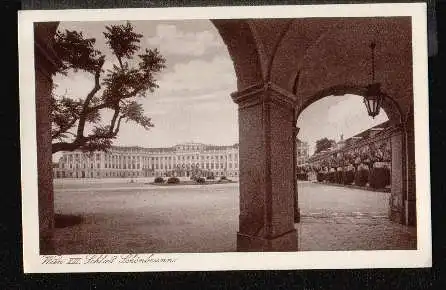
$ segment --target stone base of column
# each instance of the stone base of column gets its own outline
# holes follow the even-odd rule
[[[297,231],[294,229],[279,236],[269,239],[262,237],[247,235],[241,233],[237,233],[237,251],[240,252],[291,252],[298,251],[298,240]]]
[[[405,223],[404,218],[404,213],[399,210],[394,209],[390,209],[389,212],[389,219],[393,222],[401,224],[403,224]]]

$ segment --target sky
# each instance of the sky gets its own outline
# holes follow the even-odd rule
[[[344,140],[365,130],[388,120],[387,116],[382,109],[379,115],[374,118],[369,117],[361,96],[353,95],[345,95],[343,96],[329,96],[321,99],[313,103],[304,110],[300,115],[297,121],[297,125],[300,129],[298,134],[298,138],[309,143],[310,150],[310,155],[314,153],[316,140],[326,137],[335,141],[339,141],[342,133]]]
[[[238,118],[237,106],[230,97],[230,93],[236,91],[236,78],[234,68],[226,47],[216,29],[209,20],[132,21],[135,31],[142,34],[141,49],[157,47],[166,59],[166,67],[157,77],[159,89],[140,101],[143,105],[147,115],[152,118],[155,127],[148,130],[130,123],[123,123],[114,145],[126,146],[165,147],[184,142],[196,142],[219,145],[231,145],[238,142]],[[318,139],[325,137],[338,140],[341,133],[346,138],[387,120],[384,112],[373,120],[367,116],[361,97],[347,95],[346,96],[325,98],[309,106],[300,116],[297,125],[301,128],[298,138],[310,143],[310,154],[314,149],[314,142]],[[125,22],[61,22],[58,30],[70,29],[80,31],[87,37],[96,38],[96,47],[106,55],[105,69],[117,62],[106,45],[102,32],[105,31],[105,26]],[[93,76],[87,73],[79,72],[75,73],[71,72],[66,76],[58,75],[54,76],[55,93],[84,98],[94,85]],[[103,111],[103,120],[111,119],[111,112]]]

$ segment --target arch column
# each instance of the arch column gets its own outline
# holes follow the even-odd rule
[[[293,167],[294,175],[293,173],[294,179],[294,222],[296,223],[300,223],[300,210],[298,202],[298,197],[297,176],[297,146],[297,136],[300,129],[299,127],[294,126],[293,129],[293,139],[295,143],[293,147],[293,157],[294,163]],[[296,116],[292,123],[296,124],[297,120]]]
[[[412,226],[416,226],[416,198],[415,175],[415,155],[413,117],[413,114],[408,116],[407,120],[402,124],[398,125],[398,129],[394,133],[391,138],[392,157],[391,172],[391,195],[389,203],[389,218],[393,221],[405,225]]]
[[[389,217],[392,221],[403,224],[405,223],[404,221],[405,211],[404,209],[405,201],[405,141],[404,130],[401,124],[398,129],[392,134],[391,139],[391,150],[392,154],[391,163],[391,194],[389,202]]]
[[[54,253],[53,242],[54,218],[54,196],[53,187],[51,134],[50,105],[51,100],[50,98],[53,86],[52,77],[60,63],[50,44],[50,40],[57,28],[57,23],[47,23],[43,24],[34,24],[35,42],[34,48],[35,56],[36,110],[37,160],[38,196],[39,224],[39,245],[41,254],[50,254]]]
[[[406,153],[406,159],[407,193],[405,203],[405,224],[411,226],[416,226],[416,187],[415,156],[415,147],[414,124],[414,117],[413,110],[410,110],[407,116],[406,123]]]
[[[256,85],[232,94],[233,101],[239,105],[239,137],[240,203],[239,230],[237,234],[237,251],[294,251],[298,250],[297,232],[294,226],[295,190],[295,109],[296,97],[270,83]]]

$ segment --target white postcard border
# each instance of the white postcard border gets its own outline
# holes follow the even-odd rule
[[[24,273],[73,272],[129,272],[152,271],[249,270],[285,269],[330,269],[430,267],[432,263],[430,207],[430,173],[429,148],[427,57],[427,9],[425,3],[398,4],[352,4],[330,5],[278,6],[186,8],[156,8],[116,9],[19,11],[19,57],[21,141],[23,253]],[[172,253],[138,254],[137,260],[141,261],[145,258],[146,262],[132,263],[119,263],[126,254],[116,256],[116,263],[47,264],[42,263],[44,256],[39,256],[39,230],[37,186],[36,121],[33,22],[60,21],[146,20],[181,19],[244,18],[286,18],[331,17],[372,17],[374,16],[412,16],[413,74],[413,87],[414,91],[416,184],[417,192],[416,208],[417,212],[417,250],[375,251],[337,251],[239,253]],[[81,258],[84,262],[92,255],[65,255],[54,258],[62,259],[66,261],[70,258]],[[174,262],[158,262],[159,258],[177,260]],[[113,255],[107,255],[103,261],[113,258]]]

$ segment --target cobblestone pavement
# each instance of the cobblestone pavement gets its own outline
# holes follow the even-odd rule
[[[304,251],[350,250],[404,250],[416,249],[416,229],[394,223],[385,217],[378,217],[367,215],[352,215],[312,216],[302,216],[300,223],[295,225],[298,232],[299,250]]]
[[[239,199],[239,189],[237,184],[202,186],[193,186],[159,187],[141,184],[128,184],[124,183],[99,186],[79,185],[55,185],[55,209],[58,214],[83,216],[83,220],[81,224],[55,229],[55,239],[57,254],[108,253],[187,252],[232,252],[236,250],[236,233],[238,229]],[[299,187],[299,205],[301,209],[301,222],[295,225],[298,231],[299,251],[412,249],[416,249],[416,237],[415,230],[389,221],[386,216],[388,201],[388,194],[307,183],[301,183]]]
[[[349,188],[301,181],[298,185],[299,197],[299,204],[301,208],[301,222],[295,226],[298,231],[299,250],[306,251],[351,250],[375,250],[416,249],[416,228],[404,226],[390,221],[387,216],[390,193],[369,191],[361,189]]]

